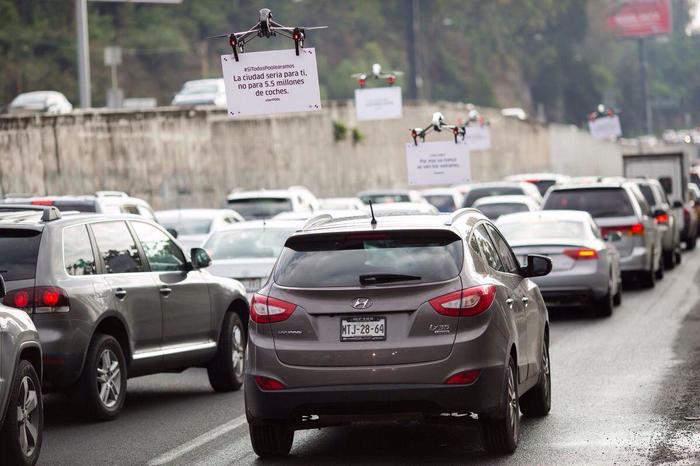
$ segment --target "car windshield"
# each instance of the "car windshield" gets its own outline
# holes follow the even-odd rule
[[[536,186],[542,196],[544,196],[548,189],[556,184],[556,180],[540,180],[536,181],[529,181]]]
[[[245,198],[229,200],[228,207],[236,211],[246,219],[251,219],[270,218],[280,213],[293,210],[292,202],[290,198],[282,197],[269,197],[267,198]]]
[[[213,220],[210,218],[196,218],[188,217],[185,213],[182,216],[164,220],[159,220],[159,223],[167,229],[173,229],[177,231],[178,235],[206,235],[209,231]]]
[[[589,189],[556,190],[550,193],[544,205],[543,209],[548,210],[579,210],[589,212],[593,218],[631,216],[635,215],[635,211],[627,193],[621,188],[593,188]]]
[[[385,193],[381,194],[371,194],[361,195],[360,198],[364,204],[368,204],[370,201],[374,204],[386,203],[405,202],[409,202],[410,198],[408,194],[396,194]]]
[[[369,284],[371,279],[378,283],[422,283],[448,280],[456,276],[462,268],[462,244],[459,238],[449,231],[426,230],[411,232],[380,232],[304,235],[291,238],[286,244],[275,270],[275,282],[281,286],[310,287],[360,286],[360,279]]]
[[[495,186],[491,187],[482,187],[472,188],[469,192],[464,203],[464,207],[469,207],[473,206],[474,202],[480,198],[492,196],[511,195],[521,195],[525,194],[522,188],[515,186]]]
[[[7,281],[33,279],[35,275],[36,266],[41,235],[40,231],[21,229],[0,229],[0,275]]]
[[[213,260],[239,259],[250,258],[276,258],[280,253],[286,240],[295,230],[294,228],[261,228],[225,230],[214,233],[206,242],[203,247],[209,252]]]
[[[535,221],[526,221],[502,223],[498,223],[498,228],[508,241],[512,243],[531,241],[538,241],[552,239],[584,239],[585,233],[583,222],[571,221],[559,221],[537,220]]]
[[[527,205],[522,203],[494,203],[492,204],[486,204],[478,206],[477,209],[481,211],[485,216],[492,220],[494,220],[503,215],[514,213],[530,211]]]
[[[454,203],[454,198],[450,195],[424,195],[424,197],[428,202],[434,206],[441,212],[450,212],[454,211],[456,207]]]
[[[644,184],[639,184],[638,186],[644,197],[650,207],[654,207],[656,204],[651,186]]]

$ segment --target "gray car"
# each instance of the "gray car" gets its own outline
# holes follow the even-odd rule
[[[550,411],[549,326],[547,309],[536,284],[527,277],[546,275],[552,269],[549,258],[529,255],[526,267],[520,267],[511,249],[493,224],[476,210],[464,208],[448,216],[428,215],[381,217],[374,225],[369,218],[334,220],[326,216],[313,219],[288,239],[268,283],[252,298],[249,347],[246,353],[245,404],[253,450],[261,457],[288,455],[292,445],[294,431],[361,421],[409,419],[462,422],[472,413],[478,416],[487,450],[506,454],[515,451],[520,434],[520,413],[542,417]]]
[[[192,366],[206,366],[212,387],[218,391],[236,390],[241,387],[248,307],[243,286],[234,280],[214,276],[203,270],[211,262],[205,250],[194,248],[187,256],[161,226],[140,216],[88,214],[63,215],[54,207],[20,206],[1,206],[0,211],[0,269],[4,270],[8,291],[4,303],[30,313],[39,332],[44,354],[44,388],[68,393],[91,418],[105,420],[116,417],[125,402],[127,378],[166,371],[179,371]]]
[[[577,211],[541,211],[537,212],[520,213],[501,216],[496,224],[511,246],[519,260],[523,261],[528,254],[542,254],[551,258],[553,266],[550,275],[534,278],[548,306],[591,306],[598,316],[608,316],[612,314],[614,306],[621,304],[622,288],[619,254],[614,246],[606,242],[592,218],[587,212]],[[621,240],[621,234],[614,232],[609,234],[608,239],[615,243]]]
[[[615,245],[620,255],[620,265],[624,280],[636,278],[640,280],[642,285],[647,288],[654,288],[656,280],[663,277],[664,270],[663,266],[661,236],[650,208],[636,184],[628,181],[589,184],[556,186],[550,188],[543,202],[543,210],[581,210],[589,213],[594,219],[604,237],[610,232],[619,232],[622,238]]]
[[[24,312],[0,304],[0,463],[5,466],[18,465],[32,465],[37,462],[41,448],[43,436],[43,409],[41,385],[42,367],[42,354],[37,331],[30,317]],[[5,284],[0,276],[0,299],[5,297]]]

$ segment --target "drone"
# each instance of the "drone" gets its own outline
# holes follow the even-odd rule
[[[298,27],[288,27],[280,24],[273,20],[272,12],[269,8],[264,8],[259,11],[259,21],[247,31],[229,33],[208,37],[208,39],[227,37],[235,59],[235,61],[239,61],[239,53],[243,53],[245,45],[257,37],[263,37],[270,38],[279,35],[292,39],[295,44],[295,52],[298,57],[300,52],[300,47],[303,48],[307,30],[325,29],[329,26]]]
[[[352,74],[351,77],[356,78],[361,88],[364,88],[368,77],[371,77],[375,79],[385,79],[390,86],[394,84],[397,76],[403,75],[403,72],[400,71],[382,72],[381,65],[376,63],[372,65],[370,72]]]
[[[445,124],[444,116],[439,112],[434,112],[430,125],[425,128],[411,128],[410,131],[415,145],[418,145],[418,137],[424,143],[426,134],[432,131],[440,132],[444,129],[451,130],[454,136],[455,143],[458,143],[458,139],[460,136],[463,140],[465,134],[465,130],[463,126]]]

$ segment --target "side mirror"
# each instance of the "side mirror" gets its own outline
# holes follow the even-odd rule
[[[166,230],[173,238],[177,238],[178,237],[178,233],[176,229],[172,228],[167,228]]]
[[[674,200],[672,204],[672,206],[674,209],[683,208],[683,204],[682,202],[678,200]]]
[[[2,276],[0,276],[0,298],[4,298],[6,294],[6,289],[4,280]]]
[[[545,256],[532,254],[526,256],[527,263],[525,266],[520,268],[520,275],[527,278],[532,277],[544,276],[550,273],[552,269],[552,263],[550,258]]]
[[[211,258],[205,249],[201,248],[191,248],[191,260],[192,264],[195,269],[206,268],[211,264]]]
[[[618,242],[622,240],[623,238],[622,234],[618,231],[612,231],[608,233],[607,234],[604,239],[607,242]]]

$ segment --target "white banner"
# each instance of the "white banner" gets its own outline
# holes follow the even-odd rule
[[[589,129],[592,137],[596,139],[610,139],[618,137],[622,135],[622,131],[618,114],[613,116],[597,118],[594,120],[589,121]]]
[[[470,181],[470,161],[469,150],[466,144],[449,141],[436,141],[438,142],[410,143],[406,143],[406,154],[408,181],[410,185],[446,185],[466,183]]]
[[[315,48],[300,49],[300,55],[296,56],[294,49],[259,52],[248,52],[239,54],[239,62],[235,61],[233,55],[222,55],[221,60],[226,91],[228,112],[231,117],[250,115],[313,111],[321,109],[321,105]]]
[[[491,146],[490,130],[488,126],[476,125],[478,126],[467,126],[465,129],[465,137],[464,141],[470,151],[485,150],[489,150]]]
[[[401,88],[397,86],[395,87],[386,87],[363,89],[355,89],[355,98],[356,116],[358,121],[393,119],[401,118],[402,114],[402,103]]]

